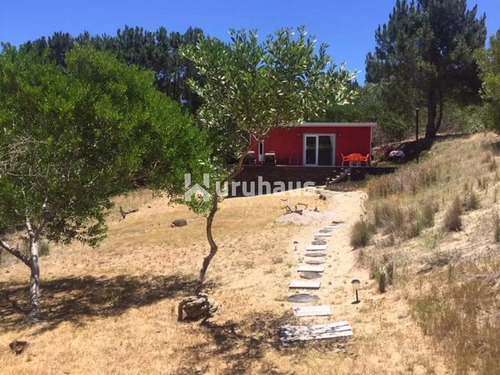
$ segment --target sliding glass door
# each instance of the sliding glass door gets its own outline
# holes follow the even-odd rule
[[[313,166],[331,166],[335,165],[335,150],[336,140],[335,135],[304,135],[304,165]]]

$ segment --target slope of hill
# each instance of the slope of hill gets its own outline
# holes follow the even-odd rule
[[[500,372],[500,236],[500,220],[499,172],[500,136],[490,133],[439,141],[419,164],[409,165],[392,175],[371,182],[368,186],[367,217],[360,227],[370,234],[376,233],[368,247],[360,251],[362,263],[371,268],[371,275],[381,283],[394,283],[388,293],[398,293],[409,302],[414,319],[418,322],[424,334],[433,338],[437,353],[445,356],[450,370],[456,374],[492,374]]]
[[[146,191],[118,198],[116,208],[109,217],[109,237],[98,249],[91,249],[81,245],[53,246],[50,254],[42,259],[45,322],[38,326],[24,327],[19,324],[26,301],[28,273],[19,263],[9,263],[0,267],[0,373],[5,374],[302,374],[426,374],[493,373],[498,347],[498,280],[498,220],[494,219],[497,207],[497,162],[500,140],[496,135],[487,134],[440,142],[416,165],[407,166],[395,174],[370,181],[366,192],[328,193],[326,202],[317,196],[291,198],[292,203],[304,202],[326,214],[323,219],[308,225],[279,224],[275,221],[284,214],[282,196],[227,199],[217,217],[214,231],[221,248],[208,273],[211,295],[221,303],[222,308],[209,325],[176,322],[176,307],[180,299],[191,292],[203,257],[208,252],[204,236],[204,221],[182,206],[169,205],[165,198],[154,197]],[[303,260],[301,250],[312,241],[316,231],[333,220],[345,222],[332,238],[319,303],[332,305],[334,317],[301,321],[308,323],[348,320],[354,329],[354,338],[346,342],[321,342],[289,347],[282,347],[275,332],[282,322],[294,322],[287,283],[297,278],[296,269]],[[351,228],[361,217],[370,231],[378,227],[367,248],[353,250],[350,241]],[[457,194],[463,203],[462,230],[454,233],[443,229],[446,213]],[[32,345],[22,354],[16,357],[7,346],[12,340],[27,340]],[[354,297],[350,282],[354,277],[362,280],[361,304],[352,304]],[[171,220],[180,218],[192,219],[186,227],[170,228]],[[140,208],[122,221],[118,209]],[[387,293],[380,293],[378,280],[386,274]],[[299,241],[299,251],[294,251],[293,241]]]

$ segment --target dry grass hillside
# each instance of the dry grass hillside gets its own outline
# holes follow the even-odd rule
[[[398,294],[408,301],[412,315],[424,334],[433,339],[436,353],[445,357],[453,374],[500,374],[500,220],[499,169],[500,139],[498,135],[488,133],[439,141],[418,165],[407,166],[393,175],[375,180],[368,184],[367,216],[358,223],[352,233],[353,244],[366,248],[360,250],[360,261],[371,270],[371,277],[377,281],[381,289],[388,289],[386,294]]]
[[[210,294],[223,305],[209,325],[176,322],[176,307],[180,299],[191,292],[207,246],[204,236],[204,221],[182,206],[171,206],[165,198],[153,197],[148,190],[118,198],[116,208],[109,216],[109,236],[97,250],[77,244],[51,247],[50,254],[42,258],[44,322],[38,326],[26,327],[19,324],[26,301],[28,273],[24,266],[12,261],[3,253],[0,271],[0,374],[361,374],[446,374],[471,373],[494,374],[498,330],[498,263],[494,260],[499,250],[496,241],[500,235],[496,214],[498,137],[490,134],[439,142],[418,166],[410,166],[394,175],[371,181],[366,192],[328,193],[326,202],[317,196],[291,198],[292,203],[303,202],[325,214],[310,225],[279,224],[275,221],[284,214],[282,196],[226,199],[216,217],[215,235],[221,247],[208,272]],[[321,323],[346,320],[354,327],[354,338],[344,342],[322,342],[286,347],[279,343],[275,329],[284,322],[294,322],[287,284],[295,278],[305,246],[311,242],[316,231],[334,220],[344,222],[330,241],[326,272],[322,279],[319,304],[332,305],[334,317],[305,320],[300,323]],[[446,213],[457,195],[460,199],[462,230],[454,233],[442,228]],[[18,357],[7,346],[13,340],[29,340],[30,347]],[[361,303],[353,306],[354,295],[349,284],[354,277],[362,280]],[[354,226],[359,240],[369,242],[367,247],[353,251],[351,230]],[[170,222],[178,218],[191,219],[187,227],[171,228]],[[138,212],[121,219],[118,206],[125,209],[140,208]],[[386,280],[386,293],[379,293],[380,279]],[[299,251],[294,251],[293,241],[299,241]],[[470,336],[458,345],[449,344]],[[477,199],[477,206],[471,203],[473,194]]]

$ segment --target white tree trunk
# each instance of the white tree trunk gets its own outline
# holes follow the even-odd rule
[[[28,315],[28,321],[31,323],[36,323],[40,319],[41,315],[40,287],[40,273],[39,250],[39,245],[38,240],[33,237],[30,240],[30,254],[31,252],[30,261],[31,274],[30,285],[30,307]]]

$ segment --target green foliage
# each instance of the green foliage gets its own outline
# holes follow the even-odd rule
[[[42,232],[50,240],[68,242],[75,239],[95,245],[105,236],[105,213],[111,206],[110,197],[124,192],[132,188],[137,178],[154,179],[158,185],[172,191],[181,191],[183,184],[183,174],[189,167],[188,158],[197,155],[196,142],[199,132],[195,127],[192,119],[182,114],[178,105],[154,89],[152,73],[120,62],[112,55],[87,48],[77,48],[65,56],[66,68],[60,68],[47,56],[7,49],[0,57],[0,227],[11,227],[29,220],[39,236]]]
[[[383,85],[368,84],[363,87],[354,87],[357,95],[350,103],[343,105],[334,105],[327,109],[323,115],[310,119],[312,121],[341,122],[377,122],[379,126],[375,129],[374,142],[380,144],[386,142],[397,141],[406,137],[409,131],[411,122],[406,119],[405,116],[399,113],[396,108],[391,108],[384,100],[384,90]]]
[[[66,66],[66,55],[77,46],[87,46],[100,50],[109,52],[128,64],[136,65],[155,72],[154,82],[158,90],[162,92],[186,108],[189,112],[194,113],[201,104],[200,98],[192,92],[187,83],[188,79],[196,77],[196,71],[192,63],[179,55],[179,50],[182,46],[195,44],[203,34],[203,30],[190,28],[183,34],[176,32],[169,32],[162,27],[153,32],[145,30],[141,27],[132,28],[125,25],[125,29],[118,30],[116,36],[102,35],[93,36],[86,32],[75,37],[67,33],[58,32],[47,38],[43,37],[34,41],[28,41],[21,46],[22,51],[31,51],[41,54],[45,53],[60,66]]]
[[[445,102],[449,100],[456,100],[461,103],[477,102],[481,83],[478,75],[475,52],[484,47],[486,36],[485,17],[477,18],[477,7],[468,10],[467,0],[418,0],[410,3],[406,0],[397,0],[396,4],[387,24],[379,27],[376,33],[376,51],[367,55],[367,82],[380,83],[388,88],[384,95],[387,103],[393,103],[404,112],[404,108],[413,109],[417,106],[426,107],[428,116],[426,131],[426,137],[433,137],[440,128]]]
[[[481,70],[481,75],[484,82],[483,87],[483,95],[487,105],[487,123],[489,127],[496,131],[500,131],[500,29],[496,35],[491,38],[490,43],[490,47],[487,51],[483,51],[478,54],[478,58]]]
[[[194,63],[200,78],[199,80],[191,79],[189,82],[195,93],[203,99],[203,104],[197,115],[201,127],[207,132],[211,151],[210,161],[204,166],[212,181],[231,181],[240,170],[242,161],[248,150],[258,141],[265,138],[272,129],[282,126],[291,127],[298,125],[306,119],[319,113],[326,108],[334,104],[345,104],[355,96],[351,89],[353,74],[335,66],[326,52],[326,45],[322,45],[317,49],[313,38],[307,36],[305,29],[299,29],[298,36],[292,29],[283,29],[268,37],[264,42],[259,42],[256,31],[230,30],[231,40],[228,44],[214,38],[202,38],[196,46],[185,46],[181,55]],[[199,201],[191,206],[198,212],[206,212],[211,203]],[[234,168],[235,161],[240,163]]]

